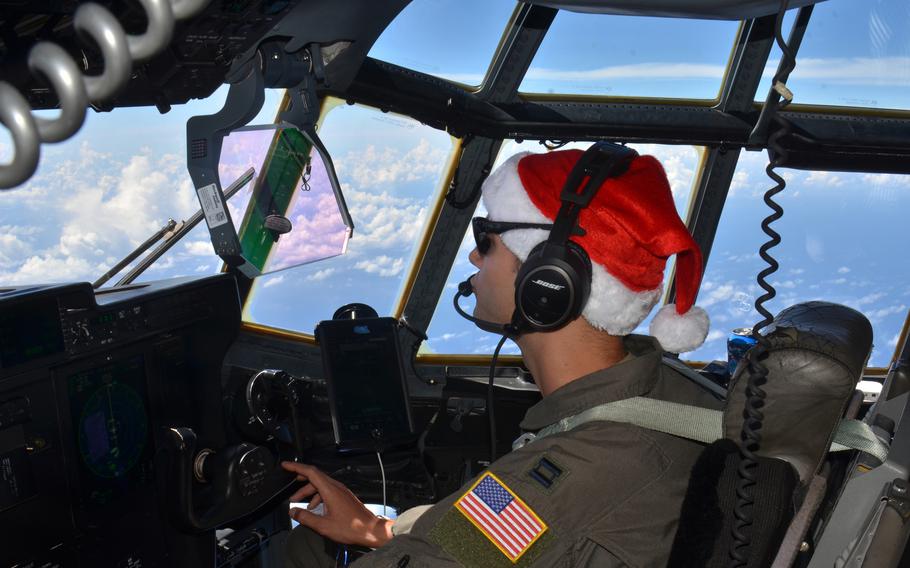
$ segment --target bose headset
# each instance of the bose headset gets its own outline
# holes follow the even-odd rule
[[[561,205],[548,238],[533,248],[519,270],[515,284],[515,310],[510,323],[504,325],[477,319],[465,313],[458,304],[458,297],[470,296],[473,290],[469,279],[461,283],[454,299],[455,307],[459,314],[472,321],[484,330],[515,337],[525,332],[545,332],[557,330],[580,316],[586,304],[591,288],[592,268],[590,258],[583,248],[569,239],[573,236],[583,236],[586,232],[576,224],[581,210],[588,206],[606,180],[624,174],[638,154],[635,150],[622,145],[606,142],[597,142],[585,151],[569,174],[560,194]]]

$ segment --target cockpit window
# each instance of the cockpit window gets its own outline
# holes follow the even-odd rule
[[[474,247],[474,240],[469,226],[454,262],[427,333],[429,338],[421,347],[421,353],[464,354],[491,354],[500,337],[483,331],[460,316],[453,310],[452,299],[459,284],[478,270],[468,261],[468,255]],[[686,218],[692,189],[700,166],[701,148],[690,146],[667,146],[651,144],[629,144],[641,154],[650,154],[656,156],[664,166],[669,178],[677,210],[682,218]],[[512,155],[528,151],[538,153],[545,151],[543,147],[534,142],[517,143],[513,141],[506,141],[497,157],[496,166]],[[518,347],[509,340],[503,347],[502,354],[518,354]],[[641,325],[635,333],[647,333],[647,327],[657,308]],[[469,314],[473,309],[473,295],[462,303]],[[563,147],[584,149],[590,144],[574,143]],[[487,213],[480,202],[474,215],[482,216]],[[665,274],[665,286],[672,269],[672,262],[668,262]]]
[[[796,66],[787,83],[794,94],[794,103],[910,110],[910,40],[910,8],[905,0],[874,0],[866,2],[856,2],[852,0],[829,0],[815,5],[803,40],[798,52]],[[755,99],[763,101],[767,95],[771,80],[780,60],[780,53],[776,46],[770,57]],[[785,21],[784,31],[785,37],[793,20],[792,12]]]
[[[377,40],[368,55],[372,57],[421,72],[472,86],[480,85],[515,5],[511,1],[467,0],[416,0],[408,4]]]
[[[245,307],[244,320],[310,334],[319,321],[331,318],[336,308],[352,302],[368,303],[382,315],[392,315],[413,262],[429,217],[436,203],[453,146],[453,139],[447,134],[408,118],[357,105],[345,105],[337,100],[329,100],[324,107],[328,109],[319,128],[319,134],[332,157],[355,228],[343,255],[256,278]]]
[[[775,200],[784,208],[784,217],[771,225],[782,237],[782,243],[770,251],[781,267],[769,280],[777,289],[777,297],[765,305],[772,314],[800,301],[822,300],[843,304],[861,311],[873,324],[875,346],[868,366],[878,367],[887,366],[892,357],[910,302],[910,268],[904,260],[906,240],[905,213],[910,205],[910,176],[879,174],[781,170],[789,185]],[[772,211],[762,204],[761,197],[774,183],[763,174],[767,154],[748,152],[741,156],[719,226],[697,303],[709,311],[712,329],[704,346],[688,355],[692,360],[726,360],[726,338],[733,328],[753,326],[759,319],[752,305],[760,290],[756,283],[757,272],[767,266],[758,256],[758,249],[767,239],[760,227],[761,220]]]
[[[216,113],[223,105],[228,90],[225,86],[206,99],[175,106],[164,115],[153,107],[117,108],[107,114],[89,111],[82,129],[68,141],[43,146],[38,171],[26,184],[11,191],[0,192],[0,282],[7,284],[82,281],[93,282],[172,219],[179,222],[187,219],[200,208],[186,166],[186,121],[190,116]],[[222,263],[215,254],[203,221],[139,276],[138,281],[217,273]],[[272,122],[282,93],[268,89],[263,109],[254,121]],[[131,264],[104,284],[111,287],[130,270]],[[41,111],[42,116],[53,116],[60,111]]]
[[[560,10],[542,43],[520,87],[523,93],[550,93],[607,96],[669,97],[680,98],[713,99],[717,97],[740,22],[582,14]]]

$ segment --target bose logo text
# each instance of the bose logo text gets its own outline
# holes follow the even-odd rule
[[[555,284],[538,279],[532,282],[541,286],[555,290],[560,290],[566,287],[564,286]]]

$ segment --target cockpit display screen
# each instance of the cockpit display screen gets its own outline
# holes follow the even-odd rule
[[[397,321],[392,318],[366,318],[362,319],[322,321],[317,328],[317,338],[321,347],[329,394],[336,444],[342,449],[381,449],[386,446],[407,441],[413,433],[404,378],[400,361],[397,338]]]
[[[140,354],[104,366],[90,369],[70,375],[67,380],[67,387],[79,474],[78,497],[83,508],[89,513],[108,509],[119,501],[128,499],[130,493],[142,490],[153,481],[153,455],[148,410],[148,399],[144,361]]]
[[[5,369],[61,352],[65,349],[56,299],[52,298],[23,304],[0,311],[0,367]]]

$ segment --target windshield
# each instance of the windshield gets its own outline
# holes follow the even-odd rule
[[[208,99],[177,106],[163,116],[153,107],[120,108],[108,113],[88,112],[82,130],[64,143],[44,145],[37,173],[25,184],[11,191],[0,192],[0,282],[9,285],[95,280],[171,220],[186,220],[200,208],[186,167],[185,124],[190,116],[215,113],[222,107],[228,89],[224,86]],[[205,223],[201,223],[139,278],[143,280],[217,273],[222,263],[214,253]],[[266,102],[255,122],[270,122],[274,117],[282,92],[266,91]]]

